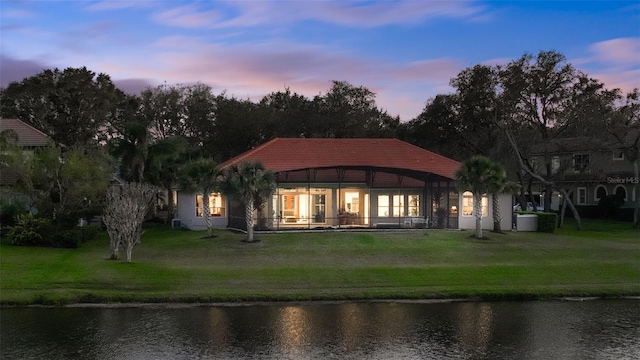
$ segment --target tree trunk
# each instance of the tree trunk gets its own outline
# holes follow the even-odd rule
[[[633,227],[640,227],[640,168],[639,161],[637,157],[633,163],[633,168],[635,180],[634,188],[635,196],[635,203],[634,216]]]
[[[132,240],[127,242],[126,249],[126,260],[127,262],[131,262],[132,260],[132,251],[135,244],[135,242],[132,238]]]
[[[499,205],[499,201],[498,194],[493,192],[492,197],[492,205],[493,209],[492,210],[494,227],[493,231],[498,233],[502,233],[501,224],[502,217],[501,216]]]
[[[474,194],[474,210],[476,222],[476,228],[475,237],[479,239],[483,239],[482,222],[482,194]]]
[[[563,197],[560,214],[560,221],[558,227],[560,228],[564,226],[564,219],[566,211],[566,205],[567,203],[565,198]]]
[[[207,236],[210,237],[213,235],[213,231],[212,224],[210,209],[209,198],[209,193],[204,191],[203,196],[203,215],[205,222],[207,230]]]
[[[247,230],[247,242],[253,242],[255,241],[254,236],[254,224],[253,217],[254,207],[254,203],[253,199],[249,199],[246,204],[245,209],[245,215]]]
[[[172,190],[171,186],[167,187],[166,186],[167,194],[167,215],[166,224],[170,224],[172,220],[175,216],[176,211],[174,202],[175,202],[174,196],[174,192]]]
[[[517,145],[509,132],[505,128],[504,132],[510,143],[515,153],[519,163],[521,169],[523,169],[533,178],[534,178],[547,187],[550,187],[559,191],[563,196],[565,200],[572,212],[576,221],[576,226],[578,230],[582,229],[580,217],[572,202],[568,197],[567,192],[557,186],[552,182],[547,180],[531,171],[524,163]]]

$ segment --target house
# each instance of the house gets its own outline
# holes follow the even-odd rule
[[[640,179],[634,176],[632,163],[626,159],[622,148],[615,142],[607,140],[582,137],[555,139],[546,147],[537,147],[531,155],[538,174],[544,172],[545,154],[550,158],[552,177],[556,184],[567,190],[574,204],[582,206],[595,206],[603,198],[609,195],[618,195],[629,204],[636,200],[640,194],[636,194],[635,185],[639,183]],[[551,210],[559,210],[561,199],[557,192],[552,192]],[[536,182],[535,186],[538,193],[543,191],[542,186]]]
[[[220,164],[221,169],[246,161],[259,162],[277,175],[276,190],[257,217],[259,227],[271,230],[329,228],[387,228],[436,226],[448,228],[475,228],[475,221],[472,215],[473,197],[468,191],[460,195],[454,185],[455,173],[460,166],[459,162],[396,139],[371,139],[277,138]],[[210,203],[214,226],[244,228],[244,208],[230,204],[222,194],[210,194]],[[178,214],[181,224],[192,229],[205,229],[201,194],[178,193]],[[510,229],[511,195],[505,195],[503,200],[504,228]],[[490,203],[485,196],[483,202],[484,228],[492,228]]]
[[[26,152],[31,152],[41,147],[47,146],[52,140],[45,134],[39,130],[18,119],[8,119],[0,118],[0,136],[2,136],[7,143],[15,145],[19,147]],[[7,186],[14,185],[18,178],[17,174],[7,169],[3,169],[0,172],[0,186]]]

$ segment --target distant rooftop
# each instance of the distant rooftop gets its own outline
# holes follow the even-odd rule
[[[14,130],[18,137],[16,145],[23,147],[39,147],[46,146],[51,140],[48,136],[39,130],[18,119],[8,119],[0,118],[0,132],[4,132],[6,130]]]

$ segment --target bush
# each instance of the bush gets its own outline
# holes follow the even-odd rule
[[[98,227],[96,226],[88,225],[90,226],[77,227],[76,229],[80,231],[81,233],[81,241],[82,243],[95,239],[98,233]]]
[[[31,213],[17,215],[14,219],[15,225],[8,228],[7,236],[13,245],[22,246],[51,245],[49,237],[51,226],[50,222],[46,219],[36,217]]]
[[[540,232],[550,233],[554,233],[556,228],[557,228],[558,216],[556,213],[541,212],[537,212],[538,220],[538,227],[537,231]]]
[[[624,204],[624,200],[621,196],[615,195],[609,195],[600,199],[597,206],[599,217],[607,219],[614,219],[618,218],[619,208]]]
[[[53,235],[53,246],[57,247],[66,248],[78,248],[82,241],[83,233],[82,231],[76,228],[77,229],[73,229],[61,231]]]

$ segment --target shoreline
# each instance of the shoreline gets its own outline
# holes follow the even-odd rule
[[[294,300],[290,301],[282,300],[248,301],[226,302],[222,301],[208,302],[115,302],[89,303],[49,304],[0,305],[0,309],[7,308],[79,308],[86,309],[90,308],[103,309],[138,308],[178,309],[204,307],[241,307],[264,306],[301,306],[334,305],[360,303],[418,304],[434,304],[468,302],[498,302],[505,301],[514,302],[537,301],[556,301],[577,302],[607,300],[633,300],[640,301],[640,295],[631,295],[613,296],[602,295],[598,296],[561,296],[539,297],[489,297],[447,298],[413,299],[369,299],[337,300]]]

